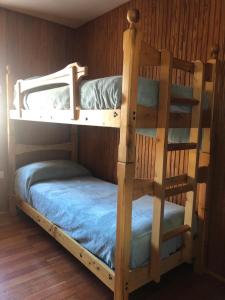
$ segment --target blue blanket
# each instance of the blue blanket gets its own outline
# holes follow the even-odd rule
[[[115,268],[116,215],[117,191],[117,186],[115,185],[90,176],[79,176],[72,178],[59,180],[55,179],[35,182],[29,186],[26,182],[26,176],[21,176],[25,169],[27,174],[30,168],[32,173],[35,167],[29,168],[29,165],[18,171],[16,178],[16,192],[24,199],[24,186],[28,188],[25,201],[26,201],[49,220],[64,230],[70,236],[76,240],[83,246],[107,264],[111,268]],[[145,196],[133,202],[132,229],[131,268],[142,266],[148,263],[150,259],[150,247],[152,216],[153,203],[151,196]],[[168,202],[165,203],[164,228],[164,232],[171,230],[183,223],[184,215],[184,207]],[[179,236],[168,241],[163,244],[161,256],[164,258],[177,250],[181,245],[182,241]]]
[[[80,103],[82,109],[115,109],[121,107],[122,97],[122,76],[112,76],[108,77],[90,80],[81,82],[80,87]],[[24,98],[24,105],[26,109],[39,110],[45,110],[50,111],[54,109],[66,110],[70,108],[70,93],[68,85],[64,86],[60,85],[56,86],[48,86],[48,90],[42,87],[34,90],[26,94]],[[149,107],[155,107],[158,105],[159,91],[159,81],[147,79],[140,76],[138,83],[138,92],[137,103]],[[192,88],[180,85],[172,85],[172,89],[171,92],[174,97],[193,98],[193,92]],[[171,111],[176,112],[182,112],[186,113],[191,111],[191,106],[183,106],[171,105]],[[205,106],[207,106],[207,99],[205,99]]]

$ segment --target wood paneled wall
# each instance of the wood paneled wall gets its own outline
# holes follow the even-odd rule
[[[46,74],[56,71],[64,67],[68,64],[74,61],[75,57],[74,49],[75,35],[73,30],[66,27],[36,18],[31,17],[21,14],[2,9],[0,9],[0,35],[1,39],[0,48],[0,65],[1,87],[4,88],[5,70],[5,66],[8,64],[15,79]],[[0,104],[1,116],[4,116],[0,120],[1,124],[0,129],[0,169],[6,170],[7,155],[6,154],[6,119],[5,114],[6,104],[6,100],[3,94],[0,99]],[[7,208],[6,187],[7,187],[6,180],[0,180],[0,210],[4,210]],[[64,132],[57,127],[52,127],[46,131],[50,134],[45,135],[46,142],[54,142],[51,136],[55,136],[59,131],[62,138],[68,135],[68,127],[64,127]],[[30,136],[31,128],[31,123],[27,123],[20,131],[25,135]],[[36,133],[36,136],[43,135],[43,128]]]
[[[1,46],[6,44],[6,16],[4,11],[0,10],[0,36],[1,40],[0,47],[0,170],[5,172],[7,167],[6,152],[6,113],[5,115],[6,107],[6,103],[7,102],[3,101],[5,92],[4,84],[5,74],[5,70],[4,72],[5,67],[4,63],[6,58],[6,48]],[[6,193],[6,189],[7,183],[5,178],[3,179],[0,178],[0,211],[5,210],[7,205],[5,200],[7,197]]]
[[[212,45],[219,44],[220,48],[219,60],[225,60],[225,0],[134,0],[104,15],[74,31],[65,27],[45,21],[0,9],[0,28],[1,42],[0,47],[1,83],[3,79],[3,68],[7,63],[11,65],[15,78],[45,74],[61,68],[75,59],[89,68],[89,77],[93,78],[121,74],[122,70],[122,32],[127,28],[126,15],[128,8],[135,7],[140,10],[141,17],[140,26],[144,34],[144,39],[154,47],[159,49],[164,48],[170,49],[174,55],[180,58],[191,60],[199,58],[205,61],[210,57],[210,49]],[[213,157],[213,184],[209,218],[209,225],[208,266],[210,270],[225,277],[225,187],[225,125],[224,121],[225,113],[225,91],[222,79],[218,88],[218,100],[215,111]],[[118,131],[113,129],[81,127],[80,132],[80,144],[79,155],[80,161],[90,168],[95,175],[110,181],[116,181],[116,172],[117,148],[119,138]],[[155,154],[148,150],[155,146],[151,138],[138,136],[137,155],[137,175],[151,177],[151,156]],[[189,84],[190,78],[181,72],[174,72],[173,80],[177,82]],[[140,74],[154,78],[158,78],[158,71],[154,69],[142,69]],[[0,144],[0,167],[4,167],[5,155],[5,146]],[[225,67],[221,66],[221,79],[225,78]],[[179,160],[179,156],[174,153],[170,161]],[[4,184],[0,182],[1,196]],[[0,209],[6,205],[0,200]],[[65,135],[69,134],[66,127]]]
[[[225,57],[225,0],[134,0],[100,17],[76,30],[76,40],[80,42],[76,49],[77,60],[89,67],[89,77],[93,78],[121,74],[122,70],[122,33],[127,28],[126,15],[128,9],[135,7],[140,10],[140,26],[144,34],[144,40],[157,49],[168,48],[176,57],[191,60],[200,59],[205,61],[209,58],[212,45],[218,44],[220,48],[219,58],[223,61]],[[213,184],[211,202],[209,214],[209,225],[208,266],[210,270],[225,277],[225,172],[225,121],[225,94],[224,81],[225,75],[224,68],[220,70],[221,79],[218,89],[218,95],[215,112],[213,155]],[[118,131],[102,128],[80,128],[80,160],[93,171],[96,175],[111,181],[116,181],[116,168],[118,136]],[[138,137],[137,170],[138,176],[151,176],[151,169],[148,163],[151,159],[149,150],[152,146],[152,139]],[[190,78],[183,73],[178,71],[173,74],[174,82],[190,84]],[[139,74],[155,78],[159,77],[156,69],[142,69]]]

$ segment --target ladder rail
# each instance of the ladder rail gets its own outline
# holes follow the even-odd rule
[[[197,194],[197,179],[201,144],[202,126],[203,98],[203,93],[205,85],[205,66],[200,60],[193,63],[194,68],[193,81],[193,99],[195,99],[192,104],[190,134],[188,143],[168,143],[168,135],[170,107],[173,103],[173,97],[171,97],[171,77],[173,65],[173,58],[169,51],[163,50],[161,53],[161,71],[159,101],[157,130],[156,135],[156,156],[154,186],[156,187],[154,191],[153,212],[151,247],[151,275],[154,281],[160,282],[160,275],[161,247],[165,238],[163,234],[163,227],[164,207],[165,199],[172,195],[179,194],[185,192],[187,195],[187,199],[185,209],[184,224],[181,226],[182,230],[175,229],[171,232],[167,234],[167,239],[172,238],[177,232],[184,237],[184,246],[182,252],[183,260],[191,263],[193,251],[193,221],[195,210]],[[186,176],[188,182],[180,186],[174,187],[168,189],[168,183],[170,179],[166,177],[167,163],[168,152],[174,150],[180,150],[185,149],[189,150],[188,169],[187,174],[172,178],[171,181],[181,180]],[[180,101],[181,106],[184,101]]]
[[[201,144],[202,131],[201,124],[203,108],[203,93],[205,85],[205,65],[201,61],[197,61],[194,63],[195,65],[193,83],[193,97],[199,101],[199,105],[192,108],[192,113],[191,126],[189,138],[189,143],[196,143],[196,150],[189,150],[188,168],[187,175],[192,178],[195,179],[193,183],[193,191],[189,191],[187,194],[187,198],[185,207],[185,211],[184,224],[190,226],[190,230],[184,234],[184,243],[185,245],[183,253],[184,258],[186,262],[191,262],[192,258],[193,246],[193,218],[196,206],[197,190],[197,177]]]
[[[151,276],[154,281],[159,282],[160,280],[160,268],[161,256],[160,258],[163,232],[163,219],[164,213],[165,191],[164,189],[166,176],[167,164],[168,136],[168,129],[170,110],[171,93],[172,73],[172,67],[173,61],[171,53],[167,50],[161,50],[161,57],[160,82],[158,116],[156,136],[156,151],[157,155],[155,165],[155,173],[154,182],[162,187],[160,195],[154,196],[153,205],[152,237],[151,238]]]

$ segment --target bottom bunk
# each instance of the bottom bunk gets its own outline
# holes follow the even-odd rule
[[[68,161],[49,161],[29,164],[17,170],[15,184],[17,206],[30,216],[68,250],[83,263],[105,283],[110,289],[114,290],[114,279],[116,231],[117,186],[91,176],[90,172],[79,164]],[[131,291],[152,280],[149,269],[151,238],[152,214],[153,205],[152,197],[146,195],[133,202],[132,225],[132,237],[129,290]],[[164,242],[162,249],[162,274],[182,262],[182,238],[179,236]],[[171,231],[184,223],[184,207],[165,201],[164,232]]]

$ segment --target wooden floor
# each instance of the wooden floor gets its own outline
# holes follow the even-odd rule
[[[0,215],[0,300],[49,299],[59,300],[60,299],[89,300],[112,300],[114,295],[93,275],[40,228],[27,217],[22,214],[16,217],[11,217],[4,215]],[[208,300],[225,300],[225,284],[207,275],[201,276],[193,274],[189,266],[183,266],[165,275],[159,285],[154,284],[150,284],[140,289],[131,295],[131,300],[166,300],[174,299],[189,300],[201,299]]]

